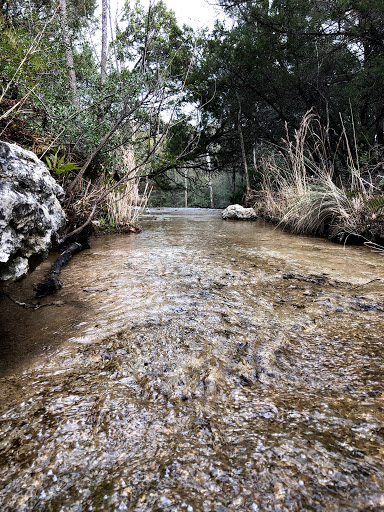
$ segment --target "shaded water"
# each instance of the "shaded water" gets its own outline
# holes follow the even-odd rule
[[[25,312],[8,301],[2,301],[3,341],[2,415],[0,419],[0,510],[89,511],[285,511],[306,510],[331,511],[384,510],[384,472],[383,307],[384,258],[362,247],[344,248],[322,240],[288,235],[260,222],[240,223],[222,221],[218,211],[161,210],[146,213],[142,235],[102,237],[92,242],[92,249],[75,257],[62,275],[65,286],[45,308]],[[28,283],[10,290],[24,301]],[[18,362],[13,346],[26,355]],[[17,317],[17,327],[9,325]]]

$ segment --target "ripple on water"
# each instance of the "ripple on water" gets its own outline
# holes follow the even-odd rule
[[[200,214],[195,221],[182,212],[168,212],[149,222],[143,234],[137,237],[107,237],[97,240],[84,261],[80,255],[66,271],[60,300],[67,301],[74,285],[85,308],[76,320],[76,334],[58,350],[37,362],[16,379],[22,391],[0,418],[0,501],[2,510],[86,511],[90,510],[283,511],[300,510],[347,511],[384,509],[383,455],[384,413],[382,335],[382,284],[379,280],[361,287],[361,279],[373,280],[384,264],[373,255],[364,253],[376,266],[367,273],[365,264],[352,280],[332,268],[341,266],[342,256],[357,270],[362,252],[330,246],[327,242],[279,234],[274,244],[274,233],[263,225],[222,223],[217,213]],[[320,245],[322,253],[336,252],[331,268],[317,261],[315,271],[306,261]],[[56,312],[44,327],[69,339]]]

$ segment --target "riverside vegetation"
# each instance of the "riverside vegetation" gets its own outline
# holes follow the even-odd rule
[[[381,242],[383,218],[383,176],[384,108],[381,87],[384,82],[384,8],[381,0],[342,1],[299,0],[264,2],[218,0],[217,5],[225,15],[210,32],[178,25],[175,15],[162,0],[151,0],[148,7],[138,2],[126,2],[115,16],[108,1],[84,0],[32,0],[28,3],[0,1],[1,49],[0,138],[35,151],[66,191],[67,235],[90,227],[92,221],[118,229],[133,223],[152,190],[149,204],[175,206],[225,206],[230,202],[246,202],[264,216],[300,233],[320,234],[344,241]],[[102,8],[100,21],[95,8]]]
[[[325,235],[341,242],[363,240],[367,245],[383,250],[376,242],[384,242],[384,196],[381,190],[384,180],[384,175],[373,176],[361,168],[358,153],[348,146],[349,179],[348,187],[341,181],[335,180],[335,162],[337,155],[330,154],[327,142],[327,135],[313,113],[308,112],[303,119],[300,128],[295,132],[293,141],[287,136],[283,149],[277,154],[263,158],[262,163],[263,172],[262,191],[256,194],[255,210],[262,216],[298,233],[305,234]],[[345,143],[349,144],[344,131]],[[308,144],[308,139],[312,139],[312,144]]]

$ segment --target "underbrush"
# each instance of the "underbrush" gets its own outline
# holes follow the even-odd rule
[[[340,179],[335,179],[335,155],[330,154],[327,134],[314,114],[310,110],[304,117],[300,127],[295,133],[292,141],[288,135],[283,149],[263,159],[261,164],[263,176],[262,190],[258,193],[254,207],[258,215],[274,222],[296,233],[326,236],[344,242],[351,238],[369,242],[376,242],[384,238],[384,195],[379,186],[375,185],[371,173],[362,171],[356,150],[353,154],[345,133],[343,133],[343,141],[347,148],[348,158],[348,184],[342,184]]]
[[[69,230],[77,230],[79,226],[92,223],[94,231],[119,232],[136,231],[138,219],[147,205],[151,190],[147,182],[142,185],[141,169],[135,163],[134,153],[132,149],[121,149],[115,162],[114,167],[102,173],[95,179],[81,179],[71,199],[67,212],[70,226]]]

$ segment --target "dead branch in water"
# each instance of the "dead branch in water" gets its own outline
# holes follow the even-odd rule
[[[56,260],[47,276],[46,276],[45,280],[38,283],[33,287],[37,297],[44,297],[53,294],[62,288],[62,283],[59,278],[61,271],[74,255],[78,253],[84,249],[89,248],[88,242],[85,238],[82,242],[73,242],[66,246],[64,250]]]

